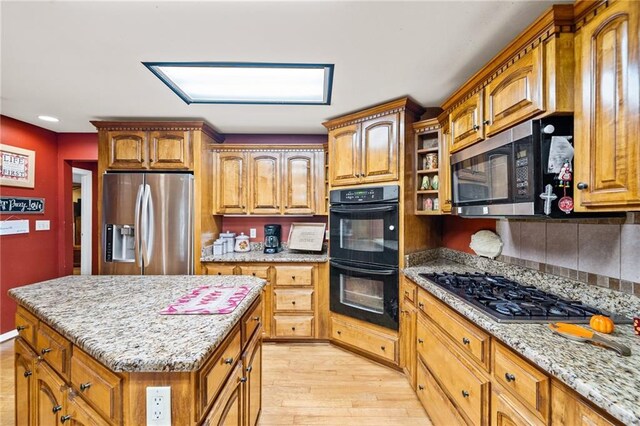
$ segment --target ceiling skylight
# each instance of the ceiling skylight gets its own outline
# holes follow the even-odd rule
[[[297,104],[326,105],[330,104],[334,64],[285,64],[200,62],[194,63],[176,63],[142,62],[145,66],[187,103],[260,104]]]

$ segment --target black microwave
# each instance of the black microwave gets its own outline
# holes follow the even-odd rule
[[[478,217],[541,216],[555,218],[567,217],[573,213],[573,116],[555,116],[525,122],[451,155],[453,213],[464,217]]]

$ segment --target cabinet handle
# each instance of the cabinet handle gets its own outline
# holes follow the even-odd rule
[[[257,322],[261,321],[260,320],[260,317],[258,316],[254,317],[253,316],[253,320]]]
[[[62,409],[62,406],[61,405],[57,405],[52,408],[52,412],[55,414],[56,413]]]
[[[61,423],[64,423],[72,418],[71,417],[70,415],[65,415],[60,418]]]
[[[248,378],[247,380],[247,377],[243,377],[239,379],[240,384],[241,383],[243,383],[247,382]]]
[[[218,272],[217,275],[222,275],[221,272]]]
[[[418,385],[418,389],[421,391],[424,390],[424,386],[422,385]]]
[[[17,332],[20,332],[26,329],[27,328],[26,326],[18,325],[16,328]]]
[[[462,341],[464,345],[468,345],[470,344],[470,340],[468,338],[464,337],[463,336]]]
[[[295,305],[295,301],[290,302],[294,305]]]
[[[486,125],[490,125],[491,123],[491,121],[490,120],[487,120],[483,121],[483,124]]]
[[[229,358],[225,358],[224,360],[224,364],[232,364],[233,362],[233,358],[231,357]]]
[[[292,331],[295,331],[297,329],[295,327],[291,327]]]
[[[83,391],[84,391],[90,388],[91,387],[91,383],[89,382],[85,383],[80,384],[80,390]]]
[[[506,374],[505,372],[505,379],[508,381],[506,382],[511,382],[516,380],[516,377],[512,374],[507,372]]]
[[[50,348],[45,348],[41,350],[41,354],[44,355],[52,351],[52,349]]]
[[[468,391],[464,390],[462,390],[462,392],[461,392],[463,397],[466,398],[470,397],[468,396],[470,395]]]
[[[33,374],[31,370],[26,370],[23,374],[25,378],[27,378],[31,376],[33,375],[31,374]]]
[[[247,373],[248,372],[251,372],[252,370],[252,366],[250,366],[246,368]]]
[[[338,335],[341,335],[341,331],[339,329],[337,332]]]
[[[474,131],[476,131],[480,129],[480,126],[478,125],[474,125],[473,128]]]
[[[381,348],[380,346],[381,350],[385,351],[385,346],[381,346]]]
[[[256,276],[256,273],[254,272],[251,274],[254,276]]]
[[[418,305],[420,309],[424,309],[424,303],[420,302],[419,301]]]
[[[419,344],[423,344],[424,342],[424,340],[420,338],[417,339],[419,340],[417,340]]]
[[[579,182],[577,185],[577,189],[582,190],[584,190],[588,188],[588,184],[583,182]]]
[[[292,276],[292,280],[295,280],[296,277],[294,276],[296,275]]]

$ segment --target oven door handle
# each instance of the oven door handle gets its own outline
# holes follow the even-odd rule
[[[393,275],[397,273],[397,271],[392,269],[382,270],[376,270],[366,269],[355,267],[342,265],[332,261],[330,261],[330,265],[336,268],[353,272],[369,274],[374,275],[381,275],[388,276]]]
[[[398,207],[396,206],[382,206],[378,207],[369,207],[365,209],[354,209],[334,208],[336,207],[330,209],[330,213],[346,214],[357,213],[376,213],[381,212],[392,211]]]

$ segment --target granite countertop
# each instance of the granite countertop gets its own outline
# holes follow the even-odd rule
[[[470,320],[490,333],[517,352],[597,405],[625,424],[640,426],[640,337],[634,335],[632,325],[618,325],[610,338],[631,348],[632,355],[624,358],[611,350],[569,340],[550,332],[547,324],[508,324],[496,322],[471,305],[418,275],[420,273],[445,272],[479,272],[477,267],[458,263],[450,259],[441,258],[428,261],[420,266],[406,268],[403,274]],[[640,299],[627,294],[568,280],[559,280],[550,276],[546,280],[541,273],[531,273],[529,277],[521,276],[511,278],[566,297],[578,298],[584,302],[629,317],[639,314]],[[504,270],[504,276],[514,275],[513,271]]]
[[[198,369],[215,350],[259,295],[266,282],[262,279],[248,276],[69,276],[9,290],[10,296],[69,340],[113,371],[122,372],[193,371]],[[220,283],[252,286],[251,290],[240,304],[232,313],[223,315],[160,315],[159,311],[193,289],[205,285],[214,285]]]
[[[320,254],[307,253],[301,252],[293,252],[285,248],[283,251],[275,254],[266,254],[261,250],[255,250],[248,252],[240,252],[228,253],[224,255],[210,255],[201,257],[201,262],[265,262],[282,263],[289,262],[312,263],[322,263],[328,261],[328,255],[326,251]]]

